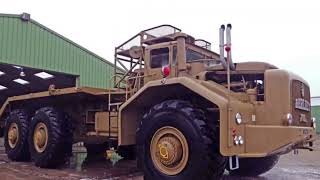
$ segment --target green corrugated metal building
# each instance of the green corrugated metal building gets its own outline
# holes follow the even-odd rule
[[[317,120],[317,133],[319,133],[320,135],[320,106],[313,106],[312,109],[312,116],[316,118]]]
[[[78,82],[80,86],[85,86],[105,88],[111,87],[110,79],[113,73],[113,64],[109,62],[90,51],[33,20],[25,13],[21,15],[16,15],[0,14],[0,63],[8,64],[57,72],[79,76]]]
[[[312,117],[315,117],[317,121],[317,133],[319,133],[320,135],[320,97],[313,97],[311,98],[312,110],[311,108],[312,113]]]

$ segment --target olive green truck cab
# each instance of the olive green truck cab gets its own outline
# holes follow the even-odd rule
[[[85,87],[73,87],[62,89],[55,89],[53,85],[45,92],[9,97],[0,110],[1,120],[5,121],[4,131],[6,152],[11,160],[32,160],[38,167],[58,167],[70,154],[72,143],[84,142],[89,154],[99,150],[103,151],[115,147],[121,155],[127,158],[136,158],[138,167],[144,172],[144,178],[164,180],[175,179],[219,179],[226,169],[232,174],[257,176],[271,169],[276,163],[281,155],[297,149],[312,149],[312,143],[315,138],[315,121],[310,114],[310,92],[308,83],[299,76],[267,63],[259,62],[248,62],[236,63],[232,62],[231,35],[231,25],[220,27],[220,50],[219,54],[210,50],[211,43],[195,38],[170,25],[161,25],[141,32],[119,46],[115,48],[115,61],[114,76],[109,78],[114,82],[114,89],[101,89]]]

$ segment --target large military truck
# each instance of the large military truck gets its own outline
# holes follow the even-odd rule
[[[10,97],[0,109],[1,120],[5,122],[4,131],[6,152],[9,158],[16,161],[31,160],[39,167],[48,168],[60,166],[71,153],[72,144],[76,142],[84,142],[89,154],[112,148],[118,149],[122,156],[136,155],[138,165],[143,171],[146,179],[160,180],[179,179],[185,180],[194,178],[207,179],[219,179],[226,169],[235,175],[259,175],[271,169],[276,163],[281,155],[297,149],[312,149],[312,142],[315,137],[315,120],[311,118],[309,84],[299,76],[267,63],[259,62],[248,62],[236,63],[232,62],[231,35],[231,25],[220,27],[220,50],[219,54],[210,50],[211,43],[195,38],[170,25],[161,25],[141,32],[119,46],[115,48],[115,63],[114,76],[107,80],[114,81],[114,89],[101,89],[77,86],[63,89],[56,89],[54,85],[48,86],[48,91]]]

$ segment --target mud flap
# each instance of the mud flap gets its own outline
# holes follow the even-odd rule
[[[5,120],[2,120],[1,118],[0,123],[0,138],[4,137],[4,132],[5,124]]]
[[[0,127],[0,138],[3,138],[4,136],[4,128]]]
[[[235,170],[239,168],[239,160],[238,156],[230,156],[229,159],[229,169],[231,170]]]
[[[4,129],[6,126],[6,121],[2,119],[0,121],[0,137],[4,137]]]

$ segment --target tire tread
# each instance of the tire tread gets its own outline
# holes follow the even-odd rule
[[[199,130],[203,140],[204,140],[202,144],[204,152],[200,158],[204,161],[202,169],[203,173],[199,174],[201,180],[220,179],[224,171],[226,163],[226,158],[222,156],[219,152],[219,132],[217,128],[212,128],[215,126],[210,126],[207,120],[204,112],[200,109],[195,108],[188,102],[180,100],[168,100],[163,102],[152,107],[149,112],[144,115],[140,125],[137,130],[137,147],[138,151],[141,151],[143,145],[144,127],[145,121],[149,121],[149,119],[153,114],[163,110],[170,111],[181,112],[192,119],[194,123]],[[141,152],[138,156],[138,164],[140,168],[143,167],[144,158]],[[145,172],[145,180],[154,179],[154,177],[148,177]]]
[[[5,122],[5,141],[4,145],[9,159],[16,161],[29,161],[30,159],[30,155],[28,145],[28,138],[29,124],[28,113],[23,109],[17,109],[12,111],[6,119]],[[18,124],[20,132],[19,136],[20,141],[22,139],[18,145],[17,143],[17,149],[13,149],[9,146],[8,141],[8,132],[9,125],[13,119],[12,118],[13,116],[17,116],[19,121]]]
[[[40,120],[39,117],[36,117],[43,112],[47,117],[46,121],[45,119],[40,121],[43,122],[47,125],[50,137],[48,141],[47,149],[41,154],[36,152],[33,145],[33,133],[30,133],[29,140],[31,156],[34,161],[36,166],[43,168],[54,168],[64,163],[71,154],[70,150],[72,150],[72,132],[73,131],[69,130],[70,126],[69,124],[70,122],[66,115],[62,112],[53,107],[43,107],[36,111],[35,115],[32,119],[31,126],[33,129]],[[34,131],[32,128],[32,132]]]

